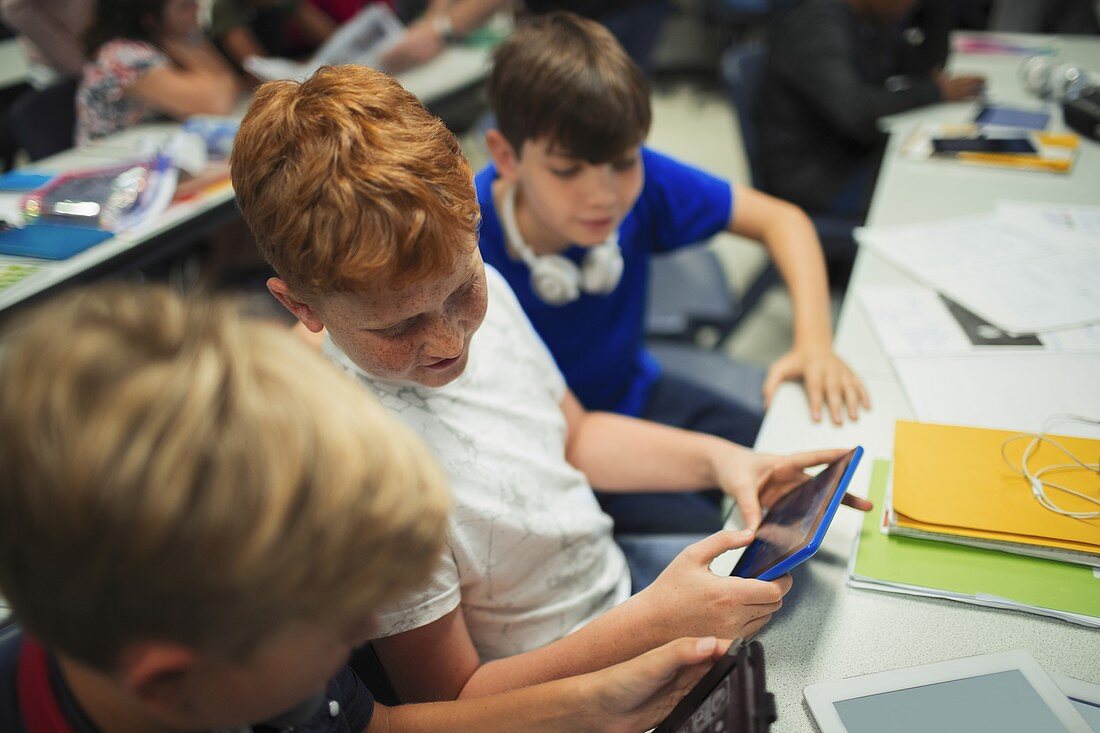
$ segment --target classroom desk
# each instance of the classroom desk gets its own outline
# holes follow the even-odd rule
[[[95,280],[108,274],[138,269],[163,259],[238,216],[231,187],[227,185],[171,207],[152,224],[108,240],[64,261],[51,262],[25,260],[42,266],[41,270],[21,281],[0,291],[0,321],[19,308],[35,303],[62,286]],[[423,66],[401,74],[397,78],[427,106],[442,103],[481,82],[489,71],[491,51],[487,48],[464,46],[448,49],[443,55]],[[168,136],[177,126],[174,122],[141,126],[103,139],[81,149],[72,149],[35,163],[26,169],[56,172],[105,165],[126,160],[131,156],[134,143],[144,135]],[[18,195],[0,194],[0,202],[11,203]],[[5,262],[18,258],[0,257]]]
[[[1100,631],[1028,614],[983,608],[944,600],[917,598],[848,588],[846,567],[860,520],[856,512],[842,508],[818,556],[794,572],[794,585],[781,611],[759,636],[766,650],[768,686],[775,693],[779,715],[774,733],[817,729],[803,702],[802,689],[811,683],[946,659],[1018,648],[1027,649],[1045,669],[1100,683]],[[973,104],[944,104],[891,118],[892,135],[872,201],[869,225],[912,223],[992,210],[995,200],[1008,198],[1100,205],[1100,144],[1086,141],[1074,171],[1066,177],[899,160],[895,154],[906,130],[921,120],[961,120],[973,114]],[[835,348],[867,383],[874,408],[856,422],[837,427],[811,422],[801,385],[784,384],[767,412],[755,447],[762,451],[783,453],[862,444],[867,453],[853,481],[853,491],[865,494],[874,459],[892,457],[894,420],[913,418],[911,406],[854,295],[864,286],[912,283],[911,277],[864,249],[858,256],[838,325]],[[965,56],[953,59],[952,69],[986,74],[992,99],[1011,102],[1028,102],[1016,75],[1021,56]],[[1100,41],[1067,39],[1061,42],[1061,57],[1100,71]]]

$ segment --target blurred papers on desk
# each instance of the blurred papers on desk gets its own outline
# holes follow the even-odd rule
[[[960,217],[915,225],[856,229],[856,239],[925,284],[1010,334],[1026,334],[1084,326],[1100,320],[1100,239],[1085,233],[1060,230],[1053,226],[1025,226],[992,213]]]
[[[405,30],[401,22],[390,8],[383,4],[368,6],[339,27],[313,55],[309,60],[299,63],[285,58],[252,56],[246,59],[243,65],[246,71],[263,81],[287,79],[302,82],[324,65],[353,64],[377,68],[382,53],[403,37]]]
[[[1078,353],[1040,353],[979,353],[952,355],[936,354],[901,356],[892,359],[892,364],[917,419],[926,422],[974,426],[1006,430],[1038,432],[1049,415],[1060,413],[1100,416],[1100,389],[1097,384],[1100,373],[1100,352]],[[1066,431],[1078,436],[1100,438],[1100,430],[1074,425]]]
[[[1024,439],[1005,444],[1020,433],[951,425],[898,421],[895,430],[893,485],[887,509],[889,533],[1100,567],[1100,519],[1077,519],[1055,513],[1041,505],[1033,495],[1027,480],[1005,462],[1005,457],[1017,467],[1028,441]],[[1085,470],[1060,473],[1057,482],[1086,495],[1100,497],[1100,475]],[[1080,457],[1100,455],[1100,441],[1069,436],[1049,435],[1070,452]],[[1066,455],[1044,440],[1028,461],[1034,468],[1066,463]],[[1097,506],[1071,494],[1050,489],[1056,504],[1070,512],[1094,511]]]
[[[1000,353],[1047,351],[1052,352],[1067,351],[1100,352],[1100,323],[1072,329],[1015,335],[1007,333],[988,321],[945,296],[919,284],[864,286],[858,290],[859,301],[881,345],[889,358],[935,354]]]
[[[1043,615],[1100,629],[1100,577],[1090,567],[942,542],[886,535],[882,530],[883,507],[890,476],[890,462],[881,460],[875,462],[868,496],[875,504],[875,510],[866,514],[851,557],[848,584],[855,588],[952,600],[965,603]]]

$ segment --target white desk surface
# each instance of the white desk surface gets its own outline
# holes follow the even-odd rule
[[[943,600],[917,598],[846,588],[846,567],[860,518],[855,511],[841,510],[818,556],[794,572],[794,585],[781,611],[759,636],[766,650],[768,687],[776,696],[779,717],[774,733],[817,729],[803,703],[802,688],[811,683],[946,659],[1017,648],[1027,649],[1045,669],[1096,683],[1100,682],[1100,631],[1023,613],[995,610]],[[859,254],[837,328],[836,349],[867,382],[874,407],[856,422],[839,427],[812,423],[800,385],[783,385],[766,415],[755,447],[768,452],[788,452],[863,444],[867,453],[852,483],[855,493],[866,494],[873,460],[892,457],[894,420],[912,418],[912,408],[854,296],[862,286],[913,283],[910,277],[864,249]],[[1100,204],[1100,143],[1086,141],[1075,169],[1067,176],[984,169],[896,159],[896,149],[903,135],[894,134],[884,159],[869,218],[869,225],[903,224],[991,210],[996,200],[1004,198],[1071,203]],[[1016,75],[1021,56],[971,56],[953,59],[953,69],[986,74],[992,100],[1028,102]],[[973,114],[972,104],[939,105],[892,118],[891,130],[903,130],[923,119],[960,120]],[[1060,57],[1100,71],[1100,40],[1064,40]]]
[[[233,199],[232,187],[226,187],[172,206],[153,224],[110,239],[63,261],[43,261],[24,258],[2,257],[3,261],[24,261],[40,265],[42,269],[19,282],[0,291],[0,312],[112,259],[122,253],[141,246],[154,237],[176,228],[185,227],[189,221]],[[430,63],[397,76],[398,80],[427,105],[452,93],[468,87],[486,77],[492,52],[484,47],[451,47]],[[39,170],[53,173],[110,164],[128,159],[136,140],[147,134],[168,136],[177,126],[174,122],[141,126],[98,141],[82,149],[72,149],[30,165],[25,170]],[[0,204],[11,205],[20,195],[5,193],[0,195]],[[0,69],[5,59],[6,43],[0,45]],[[242,103],[238,113],[243,116],[246,106]],[[21,59],[22,51],[12,42]]]

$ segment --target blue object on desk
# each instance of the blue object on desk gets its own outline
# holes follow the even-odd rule
[[[50,174],[15,171],[11,171],[0,176],[0,191],[29,191],[34,190],[44,185],[55,177],[55,174]]]
[[[1020,128],[1034,130],[1046,130],[1050,120],[1050,114],[1047,112],[996,105],[986,105],[979,112],[975,119],[976,123],[980,125],[991,125]]]
[[[12,228],[0,232],[0,254],[55,260],[66,259],[114,236],[113,232],[87,227],[41,223],[21,228]]]

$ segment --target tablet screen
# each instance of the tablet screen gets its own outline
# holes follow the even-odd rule
[[[739,577],[754,578],[809,544],[822,520],[826,510],[855,454],[854,450],[832,464],[813,478],[808,480],[776,502],[766,516],[758,529],[754,540],[742,555],[733,573]]]
[[[972,733],[976,731],[996,731],[1000,733],[1032,733],[1036,731],[1065,732],[1065,727],[1018,669],[1000,672],[833,702],[847,733],[879,733],[887,729],[893,733]]]
[[[1085,720],[1089,723],[1091,728],[1097,733],[1100,733],[1100,705],[1088,701],[1080,700],[1070,696],[1070,701]]]

